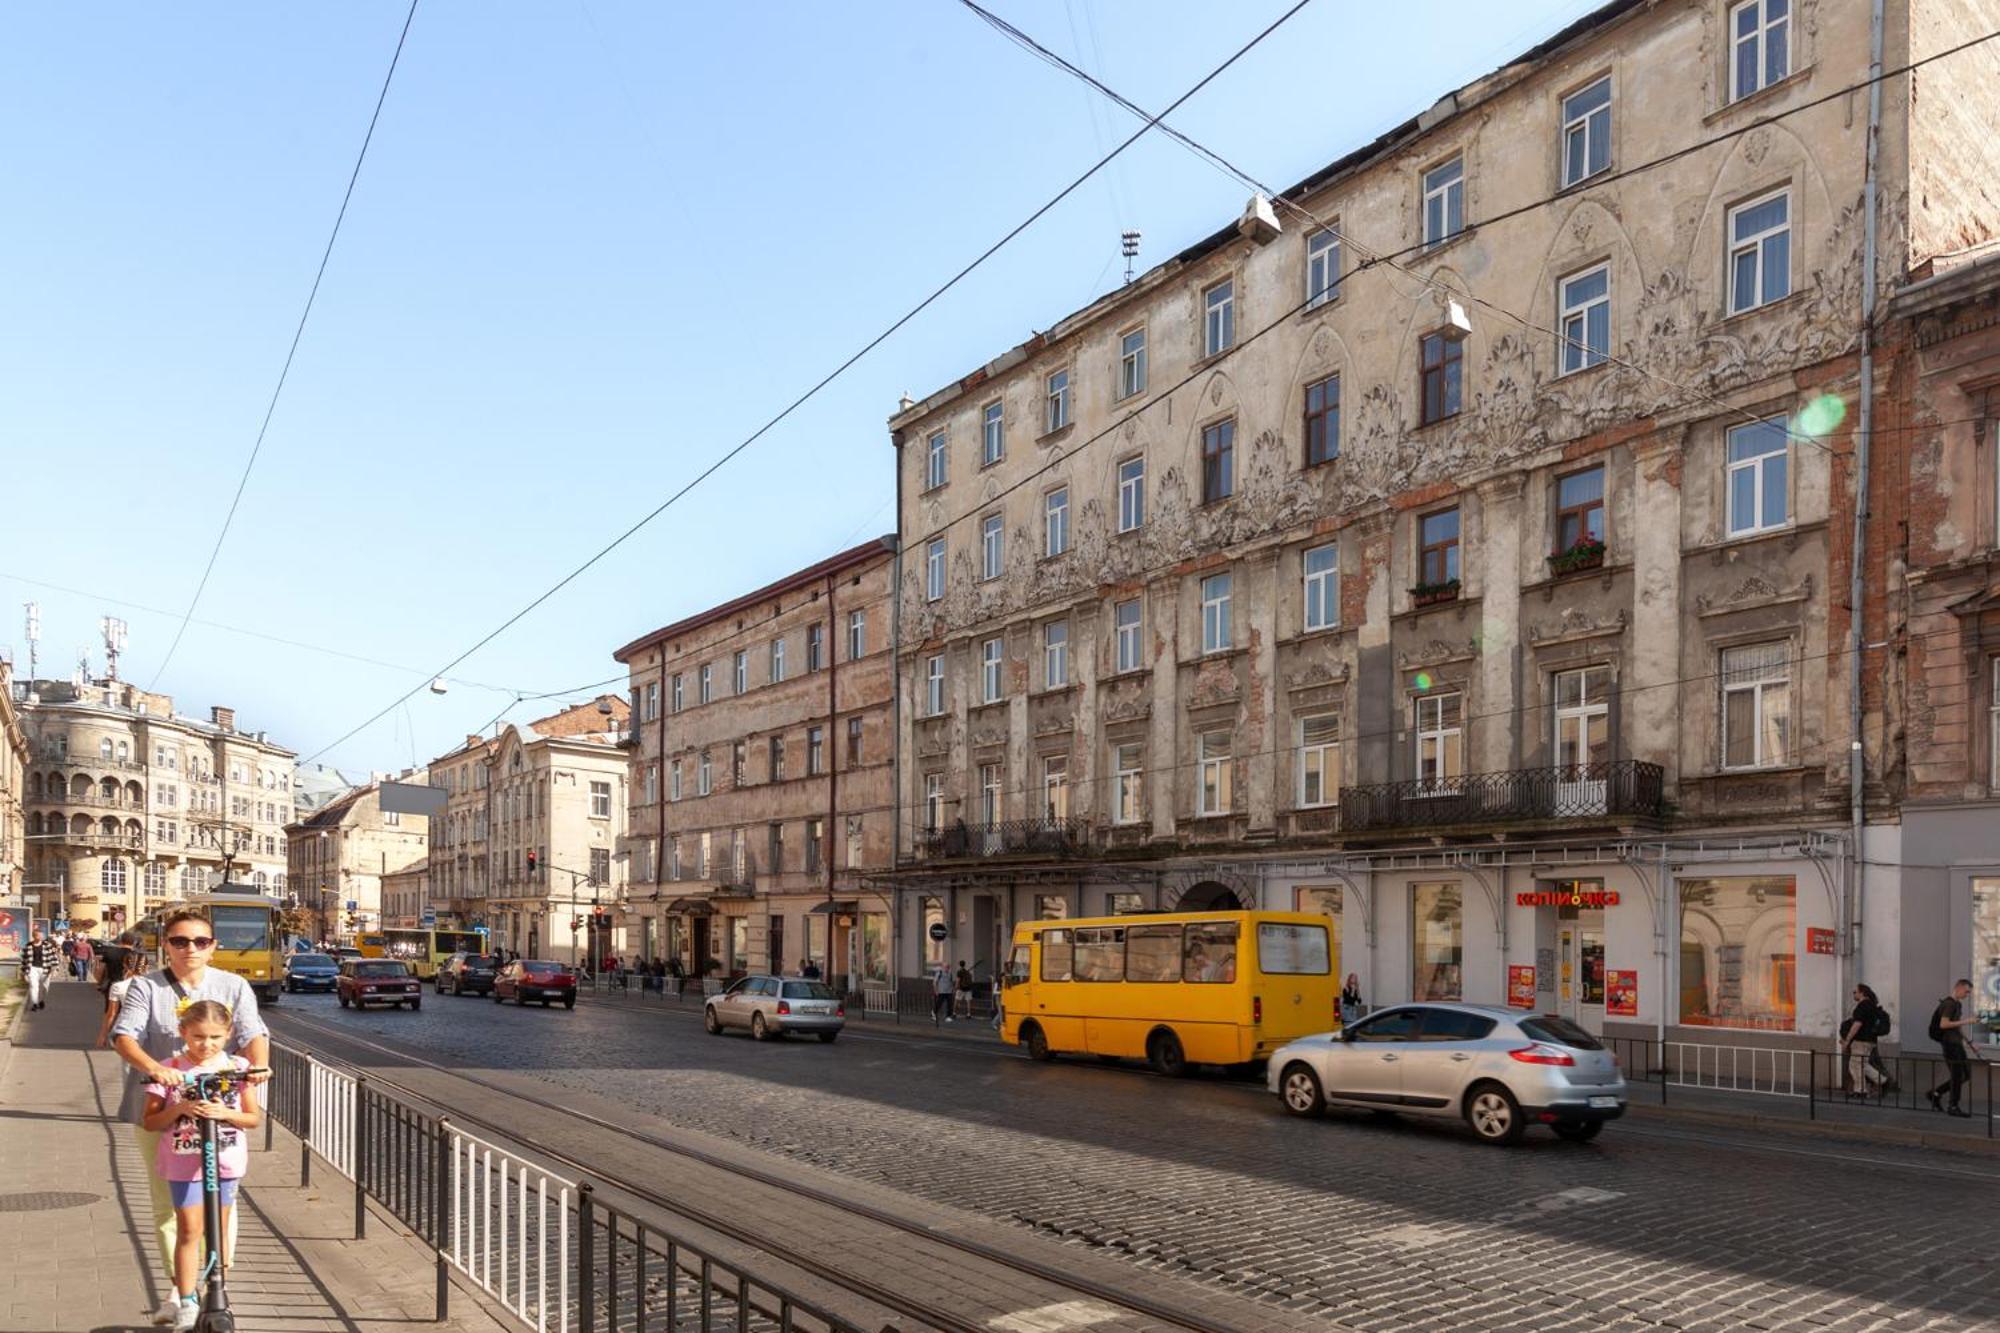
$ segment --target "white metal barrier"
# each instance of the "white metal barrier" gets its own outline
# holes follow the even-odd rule
[[[865,1014],[872,1016],[878,1015],[894,1017],[898,1014],[897,993],[892,987],[864,986],[863,990]]]
[[[309,1058],[309,1105],[307,1142],[314,1153],[347,1178],[354,1179],[356,1169],[357,1085],[354,1077]]]
[[[1671,1085],[1804,1098],[1808,1096],[1812,1064],[1809,1051],[1670,1041],[1664,1045],[1662,1078]]]
[[[483,1140],[446,1125],[447,1147],[451,1157],[447,1222],[451,1244],[446,1259],[538,1333],[567,1333],[571,1326],[570,1283],[570,1211],[578,1186]]]

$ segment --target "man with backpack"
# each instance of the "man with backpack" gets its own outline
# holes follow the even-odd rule
[[[1970,1118],[1962,1104],[1962,1091],[1971,1079],[1969,1041],[1964,1029],[1977,1023],[1977,1019],[1964,1017],[1963,1005],[1973,992],[1969,979],[1959,979],[1949,995],[1941,1000],[1930,1018],[1928,1035],[1940,1045],[1948,1073],[1947,1079],[1930,1090],[1928,1096],[1933,1108],[1961,1118]],[[1943,1102],[1948,1091],[1949,1109]]]

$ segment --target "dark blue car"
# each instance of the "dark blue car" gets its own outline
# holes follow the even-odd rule
[[[336,988],[337,966],[333,959],[325,954],[313,953],[297,953],[289,956],[285,963],[283,989],[288,992],[317,991],[333,992]]]

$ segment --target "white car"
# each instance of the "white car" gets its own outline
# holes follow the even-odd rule
[[[1627,1088],[1614,1056],[1587,1032],[1564,1018],[1468,1004],[1414,1003],[1389,1008],[1336,1032],[1297,1039],[1276,1051],[1268,1062],[1268,1086],[1294,1115],[1316,1116],[1330,1105],[1438,1117],[1462,1117],[1481,1140],[1497,1144],[1514,1143],[1530,1124],[1545,1124],[1566,1141],[1587,1142],[1626,1110]]]

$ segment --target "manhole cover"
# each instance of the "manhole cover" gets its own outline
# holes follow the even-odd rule
[[[55,1210],[88,1206],[101,1200],[103,1196],[91,1193],[46,1191],[38,1192],[0,1194],[0,1213]]]

